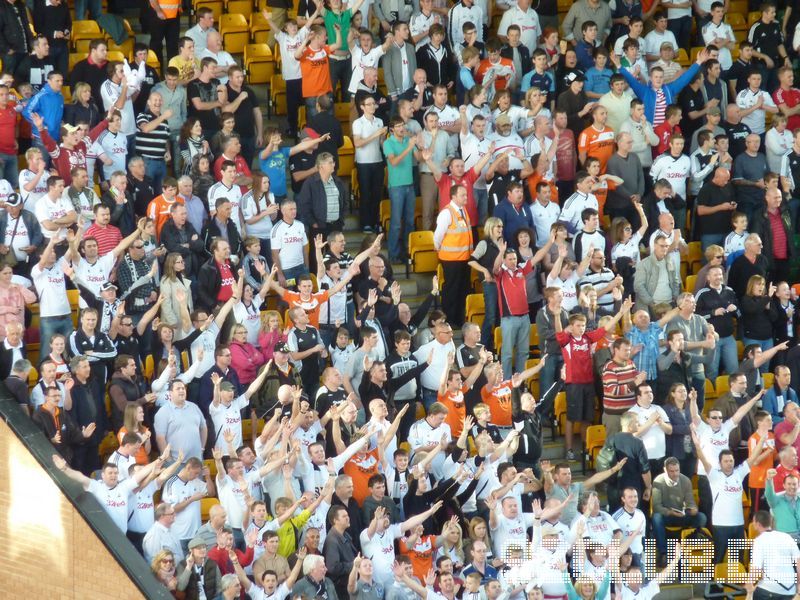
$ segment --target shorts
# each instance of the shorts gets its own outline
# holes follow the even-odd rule
[[[592,423],[594,420],[595,408],[595,388],[593,384],[589,383],[584,384],[580,383],[569,383],[565,385],[566,395],[566,418],[572,422],[579,422]]]

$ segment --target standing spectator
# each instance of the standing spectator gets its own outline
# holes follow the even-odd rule
[[[50,137],[57,142],[61,139],[62,120],[64,109],[64,99],[62,93],[64,78],[62,74],[52,70],[47,79],[47,83],[42,88],[27,104],[22,111],[22,116],[32,125],[33,145],[41,150],[43,156],[47,156],[49,162],[49,152],[43,142],[42,129],[51,131]]]
[[[752,55],[756,62],[760,74],[764,72],[766,88],[771,92],[775,87],[776,74],[775,69],[779,66],[792,66],[791,61],[784,46],[784,38],[781,26],[776,19],[777,8],[772,2],[764,2],[761,6],[761,18],[751,26],[746,39],[752,44],[753,50]]]
[[[49,348],[52,337],[59,333],[67,337],[73,332],[71,309],[66,291],[65,276],[61,265],[67,263],[59,263],[54,247],[58,240],[56,236],[52,236],[41,254],[39,261],[31,270],[31,277],[38,293],[40,309],[40,341],[43,348]]]
[[[612,359],[606,363],[602,370],[602,377],[603,394],[602,403],[603,409],[602,422],[606,429],[606,434],[608,438],[621,431],[620,424],[620,417],[635,405],[636,401],[634,390],[648,378],[648,373],[637,371],[636,366],[630,358],[631,352],[631,342],[624,338],[617,338],[612,345]]]
[[[767,471],[765,497],[770,508],[775,522],[775,528],[792,536],[795,541],[800,534],[800,505],[797,498],[798,480],[797,476],[793,474],[787,476],[784,480],[784,493],[775,493],[773,482],[778,470],[772,468]]]
[[[66,63],[61,67],[56,68],[54,61],[50,54],[50,50],[47,38],[41,35],[34,40],[33,47],[33,53],[26,56],[19,65],[15,74],[16,80],[21,83],[26,82],[30,83],[34,92],[38,92],[45,83],[50,72],[57,70],[63,74],[66,70]],[[66,61],[67,55],[63,54]],[[64,46],[66,50],[66,43]]]
[[[188,116],[199,118],[202,125],[202,130],[207,140],[221,128],[219,120],[222,108],[227,104],[226,88],[213,75],[216,65],[216,60],[206,57],[200,63],[200,72],[198,77],[190,82],[187,87],[187,98],[189,102]]]
[[[166,163],[171,160],[170,143],[170,132],[168,120],[172,115],[171,109],[162,110],[163,99],[159,92],[151,91],[147,103],[147,109],[136,117],[137,130],[135,144],[136,154],[145,160],[145,172],[152,180],[156,194],[161,193],[162,181],[167,173]]]
[[[247,166],[251,166],[256,153],[256,149],[262,147],[264,143],[263,118],[255,92],[249,87],[244,84],[244,72],[239,66],[233,66],[228,69],[227,97],[232,106],[227,110],[232,110],[235,117],[235,131],[239,134],[241,142],[241,153]],[[240,97],[244,98],[237,106],[237,101]]]
[[[363,233],[369,233],[378,229],[378,211],[379,199],[383,197],[382,189],[385,168],[381,151],[381,142],[387,131],[381,119],[375,116],[377,109],[377,103],[371,96],[362,96],[360,107],[364,114],[353,122],[353,142],[355,146],[355,161],[359,182],[360,198],[360,218]]]
[[[724,276],[721,266],[709,268],[707,286],[699,291],[695,296],[697,314],[703,317],[714,327],[714,331],[718,336],[716,343],[716,357],[708,366],[708,378],[715,381],[722,365],[726,373],[731,374],[735,372],[738,366],[734,319],[740,308],[740,300],[731,288],[723,284]]]
[[[777,114],[778,109],[769,93],[762,88],[762,74],[754,69],[747,77],[747,88],[738,93],[736,97],[736,104],[741,110],[739,117],[742,123],[746,124],[752,132],[762,137],[766,130],[766,112]]]
[[[121,113],[122,120],[121,125],[121,133],[127,137],[129,151],[134,149],[133,145],[137,127],[136,118],[133,107],[133,96],[138,92],[129,86],[124,74],[123,64],[118,61],[111,61],[106,64],[106,70],[108,77],[102,84],[100,90],[103,109],[109,113],[114,108]]]
[[[724,167],[719,166],[714,169],[714,176],[705,182],[699,192],[696,203],[696,230],[700,236],[702,248],[705,249],[712,245],[722,245],[730,228],[730,215],[737,208],[737,204],[733,187],[730,183],[730,171]]]
[[[399,262],[408,256],[407,240],[410,232],[414,230],[414,215],[416,199],[414,188],[413,160],[420,157],[416,144],[419,139],[408,131],[402,117],[392,117],[389,125],[390,135],[383,143],[383,151],[387,161],[388,183],[388,191],[391,204],[391,214],[388,238],[389,262]]]
[[[648,374],[646,380],[653,386],[657,372],[657,359],[660,352],[659,343],[664,334],[664,328],[671,319],[679,313],[678,307],[666,312],[657,322],[651,322],[648,310],[638,310],[631,316],[625,315],[623,321],[623,329],[626,338],[630,340],[632,347],[630,355],[637,369]]]
[[[797,252],[794,238],[795,226],[789,207],[783,203],[783,196],[780,190],[774,188],[766,189],[764,200],[765,206],[760,205],[755,212],[749,228],[750,232],[758,235],[763,242],[762,255],[767,260],[768,272],[767,280],[773,283],[789,280],[790,270],[790,265],[795,259]]]
[[[75,449],[93,435],[95,428],[94,424],[82,427],[77,425],[71,415],[70,411],[66,410],[61,406],[62,394],[57,387],[47,387],[44,393],[44,401],[38,408],[34,409],[31,420],[42,432],[52,444],[54,448],[71,466],[75,467],[74,457]]]
[[[314,238],[321,234],[326,239],[331,232],[341,230],[344,222],[344,214],[346,198],[346,192],[343,183],[335,174],[335,164],[334,157],[326,151],[317,156],[317,172],[304,181],[300,192],[297,196],[298,209],[304,224],[309,227],[309,237]],[[312,261],[310,268],[315,268],[316,261]]]
[[[181,6],[170,0],[151,0],[149,10],[145,9],[148,15],[148,28],[151,34],[150,47],[156,55],[161,64],[162,72],[168,60],[178,54],[178,48],[180,33],[180,12]],[[166,41],[167,60],[165,60],[162,51]]]
[[[667,414],[661,406],[652,404],[654,395],[652,387],[646,384],[636,387],[636,405],[631,408],[629,412],[637,416],[638,422],[637,436],[644,443],[650,465],[651,472],[659,472],[663,470],[663,464],[666,453],[666,436],[672,434],[673,429]]]
[[[393,104],[402,98],[411,100],[414,88],[414,74],[417,69],[417,62],[413,44],[409,43],[410,35],[408,24],[401,21],[395,21],[392,25],[393,42],[382,59],[385,80],[388,93]],[[451,36],[450,43],[455,45],[459,40]],[[451,12],[459,8],[459,4],[455,4]],[[466,0],[471,4],[473,0]]]
[[[760,275],[766,278],[768,267],[768,262],[766,257],[762,254],[763,244],[760,236],[756,233],[752,233],[746,237],[744,253],[734,260],[728,272],[728,286],[733,290],[737,297],[742,297],[746,292],[747,283],[753,275]]]
[[[2,7],[0,11],[0,52],[4,72],[14,73],[17,66],[31,50],[33,43],[33,37],[28,19],[28,14],[24,2],[13,0],[8,0]],[[38,24],[35,30],[39,30]]]
[[[203,449],[206,444],[207,432],[206,421],[197,405],[186,401],[186,386],[180,379],[175,379],[169,383],[169,394],[167,402],[159,409],[154,418],[154,426],[158,448],[163,451],[169,445],[173,453],[172,459],[177,458],[178,447],[182,450],[185,457],[202,459]]]
[[[665,411],[672,426],[672,433],[666,437],[666,455],[678,461],[681,471],[688,476],[695,474],[697,461],[693,451],[690,429],[692,418],[688,400],[690,394],[696,402],[696,393],[693,389],[687,393],[690,389],[690,370],[686,369],[686,375],[683,382],[676,382],[671,384],[667,395],[660,398],[663,403]],[[672,331],[668,341],[675,354],[680,353],[684,352],[677,347],[676,336],[681,342],[680,347],[683,347],[683,334],[678,331]],[[665,470],[668,465],[669,457],[665,463]]]
[[[206,47],[206,43],[207,37],[210,32],[215,31],[214,26],[214,13],[209,7],[201,6],[195,12],[196,24],[187,30],[185,35],[193,40],[196,52],[202,52]],[[277,18],[278,8],[275,12]],[[270,32],[271,37],[274,32]],[[285,10],[284,12],[284,21],[285,19]]]
[[[639,428],[637,416],[629,411],[621,416],[620,422],[621,432],[615,435],[608,441],[615,454],[613,464],[622,466],[614,481],[609,480],[607,490],[610,510],[616,511],[620,506],[621,491],[628,487],[635,489],[643,502],[650,502],[652,487],[652,477],[644,443],[636,435]]]
[[[153,86],[151,93],[156,92],[162,96],[162,111],[170,110],[172,114],[167,120],[170,132],[171,150],[175,177],[185,172],[190,165],[182,164],[182,155],[180,149],[180,136],[181,128],[187,120],[187,100],[186,87],[178,84],[179,72],[173,67],[168,67],[165,72],[164,79]]]
[[[92,92],[92,100],[95,105],[99,107],[103,106],[103,98],[101,92],[101,87],[108,78],[107,67],[107,54],[108,50],[106,41],[102,38],[91,40],[89,48],[89,56],[75,64],[69,75],[69,85],[74,91],[77,83],[82,82],[90,84]]]
[[[330,63],[329,57],[341,48],[343,42],[341,26],[337,24],[332,24],[336,34],[336,40],[330,45],[326,45],[327,36],[326,28],[318,25],[311,26],[309,33],[300,46],[294,53],[295,60],[299,61],[302,78],[302,95],[305,102],[308,118],[313,117],[317,112],[317,105],[316,100],[318,96],[331,95],[333,91]]]
[[[763,410],[770,414],[773,422],[776,426],[784,420],[784,408],[789,403],[798,404],[798,396],[796,391],[790,386],[791,380],[791,370],[786,365],[778,365],[774,371],[774,385],[766,391],[763,401]]]
[[[575,314],[569,317],[569,326],[563,331],[560,318],[555,320],[556,340],[561,347],[566,367],[565,381],[567,396],[567,422],[565,434],[567,460],[575,460],[575,454],[573,450],[573,424],[577,422],[585,424],[580,433],[585,439],[586,425],[594,421],[594,376],[591,355],[591,345],[601,339],[614,328],[624,312],[629,311],[632,304],[631,299],[625,299],[619,312],[602,327],[592,331],[586,331],[586,317],[582,314]]]
[[[294,200],[285,200],[281,205],[281,211],[282,219],[272,228],[271,241],[271,248],[273,264],[277,266],[277,280],[281,287],[287,287],[287,282],[292,280],[301,275],[308,273],[308,240],[304,224],[296,219],[297,211],[297,206]]]
[[[608,5],[598,0],[579,0],[570,7],[569,11],[562,21],[561,26],[565,40],[570,41],[574,46],[582,36],[583,24],[588,21],[593,21],[597,28],[597,36],[600,43],[604,43],[611,30],[612,20],[611,11]]]
[[[745,152],[735,157],[733,167],[733,182],[736,189],[736,198],[739,212],[744,212],[748,217],[748,221],[752,222],[753,216],[761,207],[766,186],[764,178],[768,172],[766,157],[759,150],[762,140],[760,136],[752,133],[747,136],[745,143]]]
[[[222,37],[217,31],[207,33],[206,43],[207,45],[206,49],[198,52],[197,57],[201,59],[208,57],[212,58],[217,62],[214,72],[214,77],[218,79],[222,85],[227,85],[229,79],[228,72],[229,68],[237,65],[230,53],[223,50]],[[232,99],[228,98],[229,102]]]
[[[468,263],[473,246],[472,230],[470,220],[465,209],[468,197],[467,190],[463,185],[453,185],[450,190],[450,203],[438,214],[434,236],[434,242],[443,270],[444,279],[442,292],[443,304],[448,314],[448,321],[453,325],[459,327],[464,323],[465,302],[469,285],[469,270]]]
[[[640,262],[636,269],[634,277],[634,286],[637,302],[637,309],[647,309],[654,316],[654,305],[662,303],[675,305],[681,291],[680,272],[676,269],[673,261],[667,257],[669,243],[666,237],[661,234],[657,234],[653,243],[653,253],[645,259]]]

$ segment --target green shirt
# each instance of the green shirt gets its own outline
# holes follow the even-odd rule
[[[352,15],[352,11],[348,9],[337,15],[329,9],[324,13],[324,24],[326,28],[328,39],[328,44],[334,44],[336,40],[336,31],[333,24],[338,24],[340,28],[342,44],[338,51],[342,51],[348,53],[347,41],[349,32]]]
[[[800,498],[796,498],[794,502],[788,499],[783,492],[776,494],[774,490],[774,483],[771,479],[766,482],[765,497],[770,507],[775,523],[775,530],[787,533],[798,533],[800,530]]]
[[[410,151],[395,167],[387,161],[388,173],[388,187],[396,187],[413,184],[413,174],[412,163],[413,151]],[[405,138],[401,140],[392,135],[384,141],[383,147],[384,155],[388,157],[390,155],[399,156],[407,147],[410,138]]]

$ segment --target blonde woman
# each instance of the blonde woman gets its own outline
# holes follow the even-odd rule
[[[76,125],[78,121],[87,122],[90,130],[100,123],[103,117],[98,108],[92,101],[91,96],[91,87],[88,83],[78,82],[72,91],[72,102],[64,106],[63,117],[64,124]]]
[[[173,327],[175,331],[175,339],[178,340],[183,338],[190,325],[184,322],[184,315],[190,314],[193,310],[193,301],[190,286],[191,282],[184,274],[185,264],[184,259],[180,253],[174,252],[168,254],[164,263],[164,272],[160,284],[160,289],[165,298],[160,311],[161,322]]]
[[[469,539],[465,543],[465,557],[470,563],[474,560],[471,549],[474,544],[479,541],[484,543],[486,547],[486,562],[496,568],[503,564],[503,560],[493,555],[492,548],[492,540],[487,522],[481,517],[474,517],[469,521],[468,528]]]
[[[436,552],[435,559],[445,556],[452,560],[454,573],[459,573],[465,564],[465,557],[463,547],[463,535],[461,526],[457,523],[457,518],[452,518],[444,525],[441,536],[444,541],[440,548]]]
[[[273,359],[274,348],[278,342],[286,342],[286,334],[281,328],[281,318],[278,312],[274,310],[268,310],[263,313],[262,320],[263,325],[262,330],[258,337],[258,345],[266,361]]]
[[[477,243],[468,264],[472,269],[481,273],[483,278],[482,285],[485,308],[485,313],[483,323],[481,327],[481,344],[490,349],[493,349],[493,331],[498,322],[498,295],[496,283],[493,274],[494,261],[500,252],[499,243],[503,238],[503,223],[498,217],[488,217],[484,225],[484,238]]]
[[[169,590],[174,598],[183,597],[183,593],[177,591],[176,562],[175,557],[172,551],[164,549],[155,555],[151,563],[151,570],[156,579]]]

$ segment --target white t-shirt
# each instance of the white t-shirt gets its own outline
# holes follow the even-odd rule
[[[599,205],[596,197],[590,193],[586,195],[576,192],[566,200],[561,210],[559,220],[569,224],[568,228],[575,232],[580,231],[582,225],[581,216],[582,211],[588,208],[599,209]]]
[[[628,242],[618,242],[612,247],[611,256],[612,263],[615,263],[618,258],[627,257],[633,261],[634,266],[637,265],[640,260],[641,253],[639,247],[641,240],[641,236],[638,231],[633,233]]]
[[[729,449],[729,433],[737,427],[731,419],[727,419],[722,425],[719,431],[715,432],[712,429],[707,423],[703,422],[697,427],[697,433],[701,443],[701,448],[704,455],[713,468],[719,468],[719,453],[723,450]],[[698,475],[706,475],[705,469],[702,462],[698,460],[698,465],[697,469]]]
[[[659,459],[665,456],[666,452],[665,441],[665,433],[658,424],[653,424],[644,435],[640,438],[644,444],[647,454],[649,460]],[[663,422],[669,423],[669,418],[665,411],[659,406],[653,404],[648,409],[638,405],[633,406],[629,411],[637,415],[637,419],[640,426],[642,425],[655,413],[659,414]]]
[[[370,67],[378,68],[379,59],[384,55],[383,46],[378,46],[373,48],[365,54],[359,44],[357,43],[351,51],[351,65],[352,70],[350,82],[348,90],[351,94],[355,94],[359,84],[364,79],[364,69]]]
[[[10,212],[7,217],[7,221],[4,240],[6,245],[10,244],[18,261],[25,262],[29,256],[20,249],[31,245],[28,231],[21,213],[16,219],[11,217]]]
[[[128,150],[127,145],[127,137],[121,132],[114,133],[105,129],[98,137],[93,144],[90,151],[94,156],[98,157],[104,154],[113,161],[111,165],[102,165],[103,179],[108,180],[115,171],[121,171],[126,172],[127,167],[126,163]]]
[[[136,458],[134,455],[124,456],[117,450],[115,450],[106,462],[116,465],[119,473],[118,477],[118,481],[122,481],[129,477],[129,470],[132,465],[136,464]]]
[[[162,490],[162,500],[173,505],[177,504],[196,494],[207,490],[206,482],[199,477],[185,482],[176,475],[167,481]],[[201,500],[196,500],[177,513],[171,529],[176,538],[183,540],[191,539],[202,525],[201,512]]]
[[[466,136],[462,134],[459,135],[461,146],[461,152],[465,165],[465,171],[472,169],[489,150],[491,143],[485,136],[481,141],[470,132]],[[488,164],[482,169],[480,177],[475,182],[474,189],[478,189],[485,190],[487,186],[485,179],[485,174],[488,169]]]
[[[747,109],[757,104],[759,98],[763,98],[763,107],[774,107],[776,106],[770,94],[760,89],[754,93],[750,88],[746,88],[737,94],[735,102],[741,109]],[[742,117],[741,122],[747,125],[753,133],[760,135],[766,132],[766,112],[764,108],[760,108]]]
[[[151,528],[155,521],[154,506],[154,495],[158,487],[156,481],[151,481],[148,485],[133,496],[133,509],[128,520],[128,529],[133,532],[144,534]]]
[[[380,533],[376,532],[371,538],[368,537],[366,528],[360,535],[360,539],[363,556],[370,558],[373,564],[374,576],[378,582],[386,586],[390,585],[393,580],[392,566],[395,559],[394,541],[402,536],[403,532],[398,524],[392,524],[384,532]]]
[[[556,203],[551,201],[545,206],[537,200],[528,206],[534,219],[536,239],[535,241],[536,247],[542,248],[550,237],[550,229],[552,225],[558,221],[560,214],[560,207]]]
[[[495,556],[505,560],[507,554],[506,550],[511,545],[516,545],[522,548],[526,548],[528,543],[526,530],[534,525],[534,518],[532,513],[524,513],[520,512],[516,518],[511,519],[502,514],[500,506],[496,508],[497,527],[492,530],[493,551]]]
[[[430,29],[433,24],[442,22],[442,17],[437,13],[432,11],[430,15],[426,16],[421,11],[411,16],[409,24],[410,36],[415,37]],[[415,48],[418,50],[430,41],[430,37],[426,36],[417,42]]]
[[[225,454],[227,454],[227,444],[224,439],[223,434],[227,428],[234,434],[233,448],[239,448],[242,444],[242,430],[241,409],[246,408],[249,404],[249,399],[243,394],[238,397],[233,399],[230,405],[226,407],[221,401],[215,406],[212,402],[209,406],[209,413],[212,420],[216,435],[215,447],[219,449]]]
[[[74,212],[74,207],[69,201],[62,197],[58,198],[53,202],[46,194],[36,203],[35,214],[40,223],[46,220],[56,220],[64,217],[70,212]],[[44,237],[49,240],[55,236],[57,231],[50,231],[42,225],[41,230]],[[66,240],[66,230],[62,230],[60,240]]]
[[[711,44],[716,38],[729,40],[735,42],[736,40],[731,26],[722,21],[717,25],[710,21],[702,27],[702,36],[706,45]],[[719,48],[719,60],[722,71],[727,71],[733,64],[731,52],[726,46]]]
[[[261,319],[260,308],[263,303],[262,298],[257,292],[253,297],[250,307],[245,306],[241,301],[234,305],[233,312],[236,323],[243,325],[247,331],[247,342],[255,346],[258,342],[258,337],[261,325]]]
[[[294,80],[302,78],[300,66],[298,61],[294,56],[295,51],[300,47],[307,36],[309,31],[308,27],[304,26],[299,30],[295,36],[290,36],[282,31],[276,32],[274,36],[280,47],[280,52],[282,68],[281,68],[284,80]]]
[[[263,196],[259,201],[256,201],[251,190],[241,197],[242,214],[245,221],[248,236],[253,236],[262,239],[270,239],[273,224],[270,216],[263,217],[258,221],[254,223],[246,223],[247,220],[267,210],[268,206],[276,203],[274,195],[270,192],[267,197]]]
[[[593,541],[608,546],[613,539],[614,532],[622,529],[617,522],[605,511],[599,511],[599,514],[595,516],[590,516],[588,520],[581,514],[577,514],[570,527],[574,538],[578,522],[582,520],[586,523],[585,528],[584,537],[589,537]]]
[[[120,482],[113,488],[109,488],[104,482],[97,480],[91,480],[88,491],[95,497],[124,535],[127,531],[128,527],[128,515],[129,501],[131,497],[131,493],[138,485],[135,480],[130,478]]]
[[[83,280],[84,286],[98,296],[100,295],[101,286],[108,281],[117,259],[112,253],[107,253],[96,260],[94,264],[89,263],[85,258],[80,258],[76,265],[74,264],[75,273]],[[81,297],[79,300],[80,308],[86,308],[86,304]]]
[[[291,591],[288,587],[284,581],[275,590],[272,594],[267,594],[263,588],[253,584],[248,591],[247,594],[250,600],[284,600],[289,595]]]
[[[718,526],[744,526],[744,519],[742,502],[743,496],[743,480],[750,471],[749,463],[745,462],[735,467],[731,475],[726,475],[718,467],[713,469],[708,478],[714,500],[713,506],[714,524]]]
[[[624,538],[632,535],[641,528],[642,532],[633,541],[630,547],[632,554],[641,554],[643,551],[643,540],[646,522],[646,518],[641,510],[635,509],[633,513],[629,513],[625,508],[621,508],[615,512],[612,518],[619,526],[622,532]]]
[[[229,188],[220,181],[210,187],[207,195],[209,211],[216,213],[215,203],[218,198],[225,198],[231,202],[231,218],[241,235],[243,228],[241,213],[241,204],[242,196],[241,189],[238,185],[234,184]]]
[[[691,6],[687,7],[683,7],[673,8],[672,5],[681,3],[680,0],[662,0],[661,5],[668,8],[667,15],[669,20],[678,19],[685,16],[691,16],[692,12]]]
[[[47,172],[45,172],[30,192],[25,190],[24,186],[29,184],[36,179],[37,174],[28,169],[23,169],[19,174],[18,178],[20,194],[24,204],[24,210],[35,213],[38,200],[46,194],[47,190],[47,180],[49,176]],[[43,227],[41,232],[45,233]]]
[[[548,277],[546,282],[548,287],[556,287],[561,289],[563,297],[562,304],[563,309],[569,312],[578,305],[578,295],[577,284],[580,278],[574,271],[565,281],[559,277]]]
[[[214,58],[217,62],[217,67],[229,67],[237,64],[231,55],[231,54],[223,50],[215,53],[206,48],[196,56],[200,60],[207,57]],[[226,85],[229,79],[227,74],[216,77],[222,85]],[[283,58],[283,53],[280,58]]]
[[[42,269],[38,264],[34,265],[31,271],[31,276],[39,297],[40,317],[64,316],[71,314],[71,308],[65,286],[65,277],[58,260],[53,267]]]
[[[653,580],[640,588],[639,592],[633,592],[628,586],[623,584],[621,594],[623,600],[652,600],[660,591],[660,587],[657,581]]]
[[[279,255],[280,265],[283,270],[287,270],[305,263],[303,248],[308,243],[305,228],[299,220],[295,220],[291,225],[282,220],[275,224],[272,230],[271,245],[271,250],[275,250],[279,251]]]
[[[242,529],[244,512],[246,508],[243,492],[239,487],[238,483],[234,482],[228,474],[221,478],[218,473],[216,480],[217,480],[217,494],[223,507],[225,508],[227,515],[226,520],[226,524],[235,529]],[[243,476],[248,485],[252,485],[253,481],[260,481],[259,473],[256,470]]]
[[[355,162],[365,164],[380,163],[383,159],[381,152],[381,140],[379,136],[367,144],[360,147],[355,147]],[[352,127],[353,136],[367,139],[385,126],[380,118],[374,116],[371,121],[364,115],[354,121]]]
[[[669,42],[677,54],[678,50],[677,40],[671,31],[665,30],[662,34],[655,30],[653,30],[645,36],[644,40],[645,42],[646,54],[651,55],[660,56],[660,51],[661,45],[665,42]]]
[[[797,590],[796,585],[796,563],[800,556],[800,552],[794,539],[786,533],[775,531],[764,531],[753,540],[751,559],[751,573],[754,567],[763,571],[763,576],[757,587],[770,593],[785,596],[795,595]]]
[[[121,125],[120,132],[126,136],[134,135],[137,132],[136,121],[131,97],[139,91],[128,87],[126,96],[128,96],[121,111]],[[101,86],[101,95],[103,102],[103,108],[106,112],[116,103],[120,96],[122,87],[118,84],[113,83],[109,78]]]

